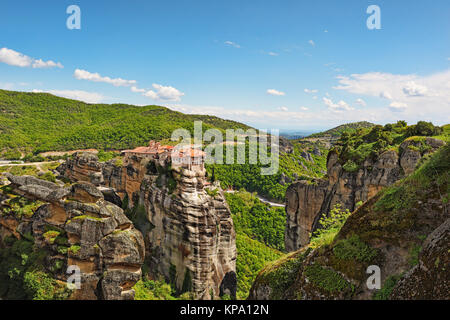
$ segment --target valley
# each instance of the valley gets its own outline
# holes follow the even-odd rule
[[[194,121],[202,120],[205,127],[221,130],[250,127],[240,123],[207,116],[187,115],[158,106],[90,105],[41,93],[23,93],[0,90],[0,159],[0,240],[0,298],[5,299],[120,299],[152,300],[199,299],[337,299],[412,298],[411,289],[420,297],[429,297],[429,287],[420,288],[419,281],[430,284],[445,299],[445,288],[436,283],[445,276],[440,268],[448,261],[446,247],[448,208],[448,142],[450,138],[450,125],[440,127],[426,122],[409,125],[403,121],[382,126],[366,122],[348,124],[300,139],[279,138],[279,171],[273,175],[260,175],[261,164],[230,164],[210,164],[184,157],[185,153],[203,156],[203,151],[193,145],[179,154],[172,153],[174,145],[169,139],[172,129],[184,128],[193,133]],[[382,277],[383,289],[373,293],[365,287],[365,270],[371,264],[380,265],[385,271]],[[64,288],[67,277],[64,270],[70,265],[80,266],[83,291]],[[433,280],[423,275],[423,264],[433,269]],[[15,277],[8,277],[13,269],[18,271]],[[78,126],[70,125],[76,117]]]

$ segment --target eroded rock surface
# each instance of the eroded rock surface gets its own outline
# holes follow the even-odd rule
[[[449,248],[450,240],[450,219],[447,219],[443,224],[427,237],[422,250],[419,255],[419,263],[402,278],[395,286],[390,296],[390,299],[397,300],[448,300],[450,291],[450,273],[448,269],[450,265],[450,252]]]
[[[334,205],[341,204],[342,208],[352,211],[356,208],[357,203],[366,201],[383,188],[390,185],[414,171],[421,158],[426,154],[431,152],[444,145],[443,141],[431,138],[424,138],[424,141],[406,140],[399,147],[400,152],[390,150],[383,153],[374,160],[369,158],[355,171],[349,172],[344,169],[338,158],[338,153],[331,151],[328,156],[327,163],[327,179],[318,179],[311,181],[299,181],[289,186],[286,193],[286,202],[287,222],[285,232],[285,250],[292,251],[296,250],[309,243],[310,234],[318,225],[318,221],[323,214],[327,214]]]
[[[154,159],[136,156],[129,156],[120,167],[113,161],[98,165],[91,163],[89,167],[95,168],[96,172],[102,172],[102,186],[114,189],[121,200],[134,214],[136,227],[141,231],[145,239],[146,263],[155,278],[162,275],[169,281],[175,283],[178,290],[190,290],[197,299],[209,299],[226,294],[235,297],[237,284],[236,277],[236,254],[235,233],[230,211],[218,184],[210,185],[206,180],[204,168],[197,167],[191,170],[179,167],[172,168],[170,157],[160,155]],[[93,176],[86,172],[82,175],[70,172],[75,165],[88,162],[77,158],[86,156],[77,154],[73,158],[70,165],[62,167],[60,172],[69,177],[76,177],[80,180],[89,180]]]
[[[3,241],[5,235],[13,235],[18,238],[31,235],[37,247],[49,251],[47,267],[55,273],[53,262],[59,261],[60,271],[55,274],[59,280],[66,281],[68,276],[65,272],[68,266],[75,266],[81,270],[81,288],[72,292],[71,299],[106,299],[111,300],[134,299],[134,292],[131,288],[140,278],[145,252],[143,238],[140,232],[135,229],[131,222],[124,214],[122,209],[111,203],[104,200],[103,194],[93,185],[87,182],[76,183],[66,188],[62,188],[55,184],[29,176],[14,176],[10,174],[6,174],[13,192],[20,196],[42,202],[31,216],[17,216],[13,210],[10,214],[0,216],[0,227]],[[4,200],[1,206],[8,207]]]

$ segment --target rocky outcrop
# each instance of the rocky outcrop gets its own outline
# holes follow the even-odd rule
[[[97,186],[103,184],[102,166],[98,159],[97,154],[92,152],[85,152],[81,151],[75,153],[70,157],[60,166],[57,169],[59,173],[72,181],[86,181],[91,183]]]
[[[450,206],[448,202],[448,175],[450,171],[450,146],[447,145],[436,152],[413,174],[380,192],[356,209],[348,218],[337,234],[329,233],[333,240],[316,247],[307,245],[266,266],[257,276],[250,291],[249,299],[300,299],[326,300],[345,299],[365,300],[372,299],[441,299],[446,300],[450,299],[450,279],[448,269],[450,247]],[[372,277],[379,277],[381,289],[372,287]],[[373,273],[378,267],[379,273]]]
[[[71,294],[71,299],[106,299],[111,300],[134,299],[134,290],[130,288],[141,278],[141,266],[144,260],[145,251],[143,238],[140,232],[134,228],[131,222],[124,214],[122,209],[111,203],[104,200],[103,194],[93,185],[87,182],[78,182],[66,188],[62,188],[55,184],[29,176],[15,176],[7,174],[13,194],[13,198],[18,196],[37,201],[36,209],[28,215],[18,215],[17,208],[10,205],[8,198],[1,203],[0,211],[8,213],[0,215],[0,229],[6,229],[17,238],[32,236],[37,247],[48,252],[46,267],[53,272],[58,280],[67,281],[66,269],[70,266],[81,271],[81,286]],[[55,271],[55,264],[58,260],[58,271]]]
[[[171,281],[175,281],[177,288],[182,289],[183,285],[191,288],[197,299],[210,299],[224,293],[235,296],[236,290],[235,261],[236,257],[235,234],[229,209],[225,201],[222,193],[217,185],[211,188],[211,193],[216,192],[214,196],[209,195],[204,187],[205,179],[204,172],[196,172],[182,169],[173,173],[173,177],[177,184],[176,189],[170,194],[162,182],[163,186],[158,187],[156,183],[157,176],[151,176],[144,182],[143,197],[140,202],[144,204],[149,221],[154,227],[146,236],[147,249],[152,253],[152,270],[162,274]],[[175,276],[170,274],[170,270],[175,271]]]
[[[450,238],[450,219],[447,219],[444,223],[428,236],[419,255],[419,263],[405,275],[395,286],[390,296],[390,299],[397,300],[448,300],[450,289],[450,274],[448,270],[450,263],[450,252],[449,248]]]
[[[169,283],[174,283],[179,292],[192,291],[197,299],[210,299],[226,294],[235,297],[237,284],[236,277],[236,254],[235,233],[230,211],[218,184],[209,185],[206,180],[204,169],[189,170],[181,167],[172,168],[170,158],[161,155],[153,159],[134,155],[126,158],[123,165],[119,166],[113,161],[101,164],[103,186],[114,189],[134,217],[133,221],[144,237],[147,257],[146,262],[151,275],[155,278],[163,275]],[[75,163],[83,162],[75,158],[71,160]],[[80,177],[84,179],[91,176],[88,174]],[[71,170],[66,167],[62,171]],[[67,176],[75,176],[70,172]],[[97,164],[91,167],[98,168]]]
[[[287,251],[294,251],[307,244],[311,233],[318,227],[319,219],[323,214],[327,214],[334,205],[341,204],[342,208],[353,211],[358,203],[365,202],[383,188],[390,185],[414,171],[421,158],[426,154],[431,152],[444,145],[443,141],[431,138],[407,139],[399,146],[399,153],[395,150],[387,150],[374,159],[369,156],[360,167],[350,171],[339,162],[339,156],[335,151],[330,151],[327,161],[327,179],[316,179],[312,181],[299,181],[289,186],[286,193],[286,206],[287,220],[285,234],[285,246]]]

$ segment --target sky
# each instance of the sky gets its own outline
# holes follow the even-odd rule
[[[139,105],[162,105],[185,113],[208,114],[243,122],[257,128],[304,131],[317,131],[345,123],[365,120],[381,124],[403,120],[413,123],[423,119],[440,125],[450,123],[450,0],[385,0],[327,0],[258,0],[230,0],[104,1],[46,0],[38,1],[2,0],[0,8],[0,88],[19,91],[46,92],[91,103],[125,103]],[[367,22],[374,12],[366,13],[369,5],[377,5],[380,11],[380,29],[368,29]],[[75,4],[80,8],[80,29],[68,29],[67,22],[74,12],[66,9]]]

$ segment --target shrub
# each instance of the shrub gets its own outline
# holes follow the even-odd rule
[[[305,268],[305,274],[310,281],[318,287],[327,291],[331,293],[335,293],[343,291],[350,289],[353,289],[353,285],[346,281],[341,275],[336,272],[332,270],[315,263]]]
[[[58,284],[56,280],[50,277],[47,273],[40,271],[30,271],[25,273],[24,278],[24,287],[25,291],[30,298],[31,296],[33,300],[62,300],[68,298],[71,292],[67,287],[62,284]]]
[[[373,299],[376,300],[388,300],[390,295],[392,292],[397,282],[401,279],[401,275],[394,275],[387,278],[382,288],[374,294]]]
[[[52,172],[48,171],[49,172],[45,172],[42,176],[39,177],[40,179],[52,182],[56,182],[56,178]]]
[[[371,262],[377,255],[377,251],[361,241],[357,235],[350,236],[350,238],[338,241],[334,246],[333,249],[335,256],[341,259],[352,260],[354,259],[361,262]]]
[[[328,216],[325,214],[320,218],[319,223],[319,228],[315,231],[312,234],[310,245],[313,249],[324,245],[328,245],[332,243],[335,237],[340,230],[351,213],[348,209],[342,210],[340,204],[336,204],[330,212]]]

